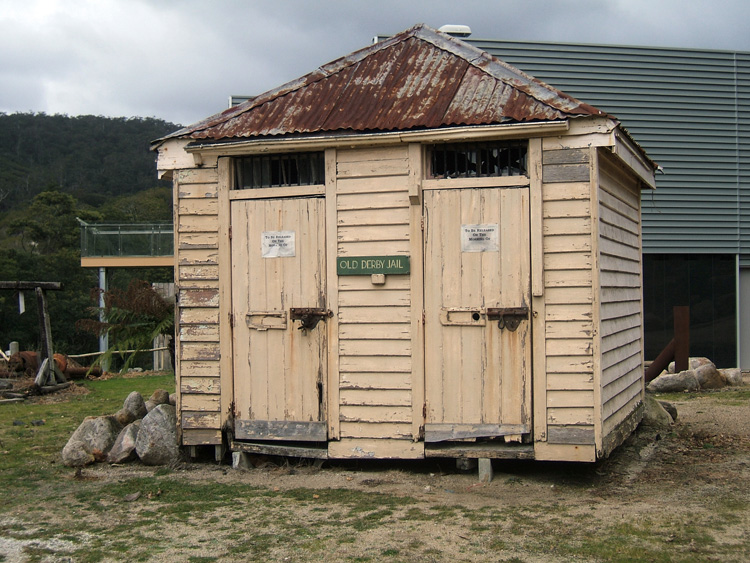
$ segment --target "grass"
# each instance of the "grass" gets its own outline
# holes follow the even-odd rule
[[[698,393],[693,392],[691,393],[658,393],[653,395],[658,399],[670,402],[678,402],[695,400],[708,398],[712,402],[718,405],[737,406],[746,406],[750,404],[750,389],[724,388],[718,391],[705,391]]]
[[[124,400],[131,391],[139,391],[147,399],[158,387],[174,392],[174,376],[170,374],[135,378],[116,377],[108,380],[85,381],[81,384],[90,393],[73,395],[66,402],[46,403],[17,403],[2,405],[0,409],[0,487],[5,491],[18,491],[20,496],[3,497],[7,507],[8,500],[27,503],[26,495],[42,481],[69,471],[59,464],[59,454],[69,437],[85,417],[113,414],[121,408]],[[42,421],[40,426],[31,423]],[[13,482],[13,487],[5,486]]]
[[[157,388],[173,389],[173,376],[164,375],[85,382],[88,395],[71,395],[69,402],[45,404],[11,404],[0,407],[0,486],[4,492],[0,514],[0,538],[22,542],[24,555],[29,562],[68,557],[77,562],[170,560],[175,558],[196,563],[231,560],[302,561],[318,560],[347,561],[522,561],[535,559],[619,562],[632,561],[741,561],[750,549],[750,538],[740,535],[724,543],[716,535],[745,527],[750,499],[743,488],[723,490],[709,499],[697,499],[697,510],[686,513],[667,506],[628,520],[599,521],[594,510],[602,503],[585,489],[592,485],[583,477],[556,480],[555,496],[568,492],[568,499],[531,497],[527,502],[506,503],[502,495],[470,505],[461,502],[457,492],[425,498],[381,492],[375,480],[368,490],[317,487],[284,489],[255,485],[236,477],[229,481],[192,479],[180,468],[142,468],[102,480],[91,470],[89,479],[75,479],[73,470],[59,464],[60,450],[84,416],[115,413],[133,389],[147,397]],[[521,477],[498,475],[492,486],[516,498],[535,483],[533,473]],[[750,399],[750,391],[707,394],[720,404]],[[624,494],[634,502],[640,502],[635,484]],[[551,480],[548,473],[540,478],[543,484]],[[617,507],[616,495],[608,502]],[[578,498],[592,504],[576,504]],[[43,426],[30,424],[43,419]]]

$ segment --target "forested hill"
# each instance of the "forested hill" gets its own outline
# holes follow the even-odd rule
[[[151,118],[111,118],[91,116],[70,117],[62,115],[0,113],[0,254],[3,266],[0,281],[61,281],[64,290],[49,292],[49,308],[56,351],[67,353],[91,352],[98,348],[96,336],[76,329],[77,321],[97,315],[89,308],[98,302],[89,294],[98,284],[97,269],[81,268],[79,218],[89,222],[141,222],[170,221],[172,214],[172,184],[157,180],[155,154],[149,150],[150,142],[178,129],[178,125]],[[40,339],[35,299],[28,299],[26,313],[19,314],[19,295],[4,289],[0,294],[0,345],[4,350],[12,340],[20,342],[22,349],[38,349]],[[172,268],[113,269],[107,275],[110,288],[125,287],[134,278],[150,281],[172,281]]]
[[[150,142],[178,129],[179,125],[152,118],[112,118],[97,116],[75,116],[22,113],[8,114],[0,113],[0,209],[5,211],[27,206],[37,194],[50,189],[73,195],[81,204],[99,208],[111,196],[129,195],[159,185],[156,179],[155,156],[149,149]]]

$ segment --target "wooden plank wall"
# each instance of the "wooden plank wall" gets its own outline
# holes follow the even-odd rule
[[[370,276],[338,276],[340,431],[340,438],[372,439],[412,439],[412,275],[387,275],[385,285],[374,285]],[[337,241],[336,256],[353,256],[411,255],[408,146],[390,148],[347,150],[338,150],[336,200]]]
[[[605,437],[632,412],[641,401],[643,389],[642,350],[641,255],[640,224],[640,188],[636,180],[623,171],[602,151],[599,160],[599,248],[601,303],[601,340],[602,432]]]
[[[179,421],[183,445],[221,444],[220,369],[219,329],[218,202],[217,195],[218,177],[216,167],[176,171],[175,175],[176,209],[176,269],[177,313],[179,332],[176,349]]]
[[[594,368],[593,269],[592,218],[589,155],[588,148],[560,148],[559,144],[544,140],[542,156],[542,215],[546,355],[546,397],[536,396],[534,401],[543,401],[546,406],[547,442],[551,444],[594,444]]]

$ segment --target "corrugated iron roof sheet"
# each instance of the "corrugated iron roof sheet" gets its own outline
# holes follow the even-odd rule
[[[234,139],[341,131],[398,131],[456,126],[559,120],[585,115],[606,115],[602,111],[579,101],[466,43],[423,25],[418,25],[387,40],[358,51],[325,65],[309,74],[168,136],[207,140]]]

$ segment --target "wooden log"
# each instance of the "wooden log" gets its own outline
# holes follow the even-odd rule
[[[12,398],[10,399],[0,399],[0,404],[6,404],[22,402],[26,399],[22,398]]]
[[[45,282],[23,281],[0,281],[0,289],[25,290],[40,288],[44,290],[61,290],[63,285],[59,282]]]
[[[44,358],[40,367],[36,375],[34,384],[39,387],[43,386],[47,383],[49,374],[47,367],[49,362],[49,358]]]
[[[675,345],[675,341],[673,338],[669,343],[645,371],[645,383],[647,384],[661,374],[661,372],[665,370],[674,357]]]
[[[55,383],[59,382],[61,383],[66,381],[65,375],[61,372],[54,360],[54,350],[51,332],[51,326],[46,297],[43,287],[36,287],[35,290],[37,296],[42,348],[41,357],[48,361],[46,366],[39,371],[45,371],[46,380],[39,383],[42,385],[47,382]]]
[[[69,387],[74,384],[71,382],[67,382],[59,384],[53,385],[48,385],[40,387],[39,390],[41,394],[47,394],[51,393],[65,389]]]
[[[101,368],[96,366],[94,367],[88,367],[68,366],[64,373],[68,378],[73,379],[81,379],[88,375],[93,375],[91,376],[97,377],[101,376],[102,372]]]

